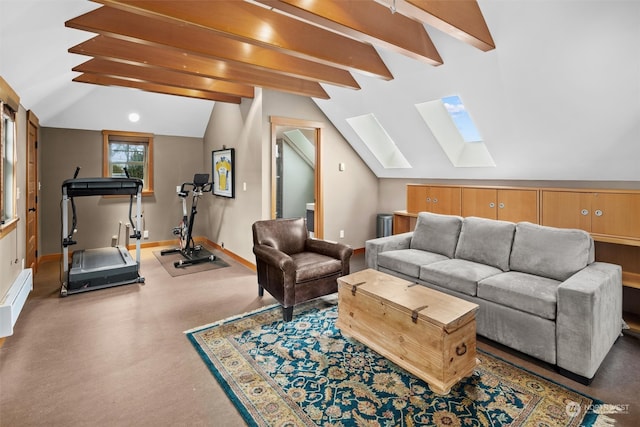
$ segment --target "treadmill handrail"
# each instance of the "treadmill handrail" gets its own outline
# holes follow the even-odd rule
[[[97,177],[95,178],[78,178],[65,180],[62,185],[63,193],[66,193],[70,197],[94,196],[105,195],[135,195],[143,191],[143,181],[138,178],[113,178]]]

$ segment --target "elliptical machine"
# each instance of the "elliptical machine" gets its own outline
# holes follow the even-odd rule
[[[204,193],[211,192],[213,184],[209,181],[209,174],[195,174],[192,182],[183,183],[178,194],[182,201],[182,207],[183,215],[179,226],[173,229],[173,234],[179,236],[179,247],[171,249],[162,250],[160,255],[166,255],[172,253],[179,253],[186,259],[174,261],[174,267],[179,268],[185,267],[189,265],[214,261],[217,257],[201,246],[203,245],[195,245],[192,235],[198,200]],[[189,194],[189,186],[192,190],[192,199],[190,215],[187,217],[187,198]]]

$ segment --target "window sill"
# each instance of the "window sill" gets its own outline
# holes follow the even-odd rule
[[[17,217],[10,220],[7,220],[4,224],[0,225],[0,239],[5,237],[8,234],[15,229],[16,229],[19,218]]]

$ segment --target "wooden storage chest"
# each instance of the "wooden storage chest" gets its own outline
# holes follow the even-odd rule
[[[471,375],[477,363],[476,354],[476,328],[475,315],[478,305],[372,269],[366,269],[338,279],[339,290],[337,327],[347,336],[353,337],[396,364],[428,383],[433,392],[446,395],[453,386],[463,378]]]

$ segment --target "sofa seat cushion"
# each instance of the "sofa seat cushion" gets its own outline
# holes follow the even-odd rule
[[[410,244],[410,248],[431,252],[443,255],[449,258],[453,258],[458,240],[463,220],[461,216],[443,215],[426,212],[420,212],[418,217],[412,238]]]
[[[510,271],[490,277],[479,282],[477,288],[477,297],[551,320],[556,319],[556,312],[557,292],[560,282],[556,280],[520,272]]]
[[[487,265],[461,259],[451,259],[421,266],[419,279],[426,282],[445,288],[460,292],[474,297],[477,293],[476,288],[479,281],[497,274],[502,273],[500,269]]]
[[[292,254],[291,257],[295,265],[295,269],[296,275],[295,279],[296,283],[300,283],[311,280],[317,280],[318,278],[330,276],[336,274],[340,274],[342,271],[342,264],[340,260],[314,252],[300,252],[302,253]]]
[[[458,244],[456,248],[455,257],[495,267],[503,271],[509,271],[509,260],[515,229],[515,223],[504,221],[473,217],[466,217],[463,223]]]
[[[378,266],[407,275],[408,276],[418,278],[419,274],[420,266],[448,259],[443,255],[416,249],[403,249],[381,252],[378,256]]]
[[[592,238],[586,231],[575,229],[564,229],[545,226],[525,222],[521,222],[516,225],[516,230],[510,260],[510,269],[563,281],[593,262],[593,255],[594,247]]]

